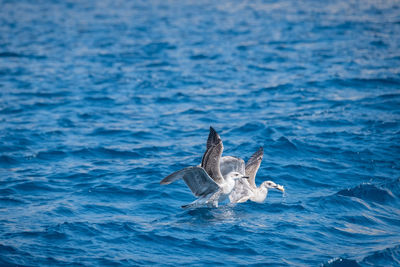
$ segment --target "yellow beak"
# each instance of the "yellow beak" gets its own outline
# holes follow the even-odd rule
[[[283,192],[285,192],[285,190],[283,186],[279,185],[277,185],[277,189]]]

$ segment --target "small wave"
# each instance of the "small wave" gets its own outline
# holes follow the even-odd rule
[[[361,267],[357,262],[357,261],[349,259],[341,258],[335,258],[330,260],[326,263],[322,264],[323,267]]]
[[[155,137],[155,133],[151,131],[136,131],[131,134],[136,138],[140,140],[140,139],[145,140],[153,139]]]
[[[22,57],[25,55],[21,54],[12,52],[0,52],[0,57]]]
[[[400,178],[396,179],[382,184],[382,185],[385,189],[389,190],[391,194],[392,194],[398,198],[400,198]]]
[[[126,214],[123,210],[115,207],[111,205],[90,204],[89,204],[87,205],[81,206],[85,209],[90,210],[90,212],[99,213],[118,214]]]
[[[4,235],[7,237],[12,238],[17,238],[17,237],[29,239],[35,239],[37,238],[42,239],[47,241],[62,242],[68,239],[68,235],[60,231],[53,228],[49,228],[42,231],[24,231],[12,233],[8,233]]]
[[[251,64],[247,66],[250,69],[252,69],[263,72],[272,72],[276,71],[276,69],[268,67],[267,65],[263,65],[257,64],[259,65]]]
[[[220,56],[215,54],[213,55],[209,55],[202,53],[197,53],[190,56],[190,58],[194,60],[213,60],[218,58]]]
[[[260,122],[249,122],[245,124],[231,130],[232,132],[236,132],[241,134],[250,132],[259,131],[266,128],[265,124],[264,124]],[[270,131],[274,132],[273,130]]]
[[[399,85],[400,84],[400,80],[399,79],[389,78],[386,79],[382,78],[362,78],[344,79],[334,78],[336,79],[331,79],[323,81],[309,82],[309,84],[315,87],[330,87],[333,85],[332,84],[344,87],[359,88],[357,87],[366,88],[364,87],[371,88],[378,88],[383,85],[387,87],[388,86],[392,86],[394,87]]]
[[[30,55],[18,53],[12,52],[0,52],[0,58],[23,58],[40,59],[45,59],[46,57],[47,56],[39,55]]]
[[[34,97],[47,98],[45,99],[52,98],[63,97],[71,95],[71,92],[63,90],[58,90],[60,91],[54,90],[56,91],[47,91],[49,92],[43,91],[19,91],[15,93],[14,94],[18,96],[33,97]]]
[[[251,248],[244,246],[236,246],[233,244],[219,239],[217,240],[213,240],[216,242],[210,242],[201,240],[194,238],[186,245],[194,249],[200,248],[213,251],[218,251],[225,252],[227,251],[235,255],[257,255],[257,251]]]
[[[337,195],[345,196],[354,197],[367,201],[376,202],[382,204],[391,201],[395,200],[395,198],[392,193],[388,189],[379,187],[375,185],[371,184],[361,184],[356,187],[348,189],[345,189],[338,192]]]
[[[108,129],[101,127],[96,129],[89,135],[96,136],[100,135],[107,136],[127,136],[132,134],[132,132],[126,130],[116,129]]]
[[[16,191],[14,189],[8,188],[2,188],[1,190],[0,188],[0,192],[1,196],[11,196],[15,195]]]
[[[321,173],[322,171],[322,170],[316,167],[307,166],[298,164],[288,164],[290,165],[285,165],[281,168],[285,169],[290,170],[296,173],[304,174],[312,172],[315,173]]]
[[[18,259],[15,259],[15,255],[17,255],[21,256],[25,259],[26,259],[33,256],[31,254],[21,250],[15,248],[15,247],[8,245],[4,245],[0,243],[0,266],[13,266],[20,267],[29,266],[31,265],[26,265],[25,261],[26,260],[22,261]]]
[[[21,113],[25,110],[24,109],[13,107],[7,107],[5,108],[4,108],[0,110],[0,114],[10,115],[11,114],[16,114]]]
[[[67,173],[58,173],[49,177],[49,178],[57,180],[58,179],[64,179],[68,181],[79,181],[77,182],[82,181],[89,182],[97,177],[96,175],[91,175],[93,174],[82,172],[84,173],[71,173],[73,174]]]
[[[84,236],[90,238],[98,236],[102,234],[102,231],[98,230],[96,226],[87,222],[63,222],[65,223],[58,224],[50,227],[51,231],[64,232],[70,234],[74,233],[80,236]]]
[[[64,188],[57,188],[53,186],[50,186],[47,182],[37,181],[26,181],[13,186],[13,190],[34,193],[40,194],[46,192],[63,192],[67,190]]]
[[[267,203],[264,205],[268,205],[268,212],[278,213],[285,212],[289,211],[289,210],[301,212],[305,212],[307,209],[300,203],[287,204],[285,203]]]
[[[360,263],[364,266],[400,266],[400,245],[396,245],[398,246],[391,247],[381,250],[373,252],[372,254],[364,258]]]
[[[0,166],[6,167],[10,167],[11,165],[15,165],[19,163],[20,162],[13,157],[4,155],[1,155],[0,158]]]
[[[153,194],[157,194],[158,196],[159,192],[158,191],[133,189],[120,186],[107,183],[102,183],[102,184],[94,186],[89,189],[89,194],[93,195],[93,194],[99,197],[104,198],[122,198],[120,197],[135,199],[143,199]],[[85,190],[84,194],[87,194],[87,191]]]
[[[17,205],[26,204],[26,202],[25,201],[14,198],[6,197],[0,197],[0,203],[2,203],[2,205],[7,206],[13,206]]]
[[[340,218],[342,221],[354,224],[356,224],[364,226],[374,226],[378,225],[382,223],[379,219],[369,216],[367,214],[364,214],[360,215],[347,215],[343,216]]]
[[[354,124],[354,123],[348,120],[344,119],[339,120],[335,119],[328,119],[324,118],[324,119],[311,120],[310,123],[312,125],[320,127],[338,127],[353,126]]]
[[[114,233],[123,234],[127,236],[137,236],[135,235],[142,233],[138,230],[138,226],[135,223],[129,222],[111,221],[113,222],[104,222],[95,224],[89,227],[94,229],[96,230],[90,234],[94,236],[106,233]],[[83,227],[87,227],[85,224]]]
[[[89,157],[87,156],[94,157],[113,158],[117,157],[118,158],[138,158],[142,156],[139,153],[130,151],[122,151],[114,149],[107,148],[101,147],[96,147],[92,148],[86,148],[78,150],[71,152],[72,155],[80,157]]]
[[[273,85],[268,87],[264,87],[258,90],[253,92],[255,94],[259,94],[265,92],[273,91],[277,91],[281,93],[283,93],[287,90],[289,90],[293,88],[293,84],[286,83],[288,84],[281,84]]]
[[[152,61],[146,64],[145,67],[149,68],[153,68],[166,67],[170,66],[171,64],[165,61],[154,60],[156,61]]]
[[[165,96],[160,96],[155,99],[155,101],[156,103],[161,104],[170,104],[175,103],[179,100],[178,99],[172,96],[169,97]]]
[[[292,151],[297,151],[297,146],[292,142],[290,140],[283,136],[281,136],[276,142],[272,144],[272,147],[277,149],[285,151],[285,153]]]
[[[104,97],[100,96],[94,97],[96,96],[90,96],[92,97],[87,97],[83,100],[85,101],[97,104],[107,105],[116,103],[115,102],[115,100],[109,97]]]
[[[371,209],[370,205],[366,202],[362,200],[358,200],[358,198],[356,201],[350,198],[341,196],[337,193],[334,193],[336,194],[326,196],[322,196],[313,198],[310,198],[308,204],[313,205],[315,205],[320,208],[327,209],[331,209],[347,211],[349,210],[352,211],[356,211],[369,210]]]
[[[36,158],[46,160],[50,160],[61,159],[67,156],[67,155],[68,154],[63,151],[58,150],[54,150],[52,151],[42,151],[38,153],[37,152]]]
[[[241,42],[243,43],[239,43],[236,47],[236,49],[242,51],[246,51],[257,45],[257,43],[253,42]]]
[[[71,128],[75,127],[75,125],[73,121],[67,118],[62,118],[58,120],[57,121],[58,125],[64,128]]]
[[[60,206],[53,210],[53,212],[59,215],[65,216],[69,216],[71,217],[75,215],[74,211],[73,210],[69,208],[64,206]]]
[[[176,49],[176,46],[168,42],[151,42],[146,44],[142,47],[142,48],[144,52],[150,56],[154,56],[155,53],[159,53],[165,50],[172,50]]]
[[[185,110],[179,113],[182,114],[194,114],[192,115],[197,114],[207,114],[209,113],[205,110],[204,110],[197,108],[190,108]]]

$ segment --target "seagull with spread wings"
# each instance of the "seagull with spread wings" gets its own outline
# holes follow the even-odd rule
[[[244,161],[238,158],[232,157],[225,161],[226,162],[221,162],[221,167],[224,171],[224,173],[229,174],[230,170],[231,171],[241,170],[239,172],[244,174],[250,178],[246,179],[238,179],[229,197],[231,203],[240,203],[245,202],[250,199],[251,201],[258,202],[263,202],[267,196],[269,187],[271,189],[276,189],[284,192],[284,187],[271,181],[264,181],[258,188],[255,183],[255,178],[263,157],[263,149],[261,146],[250,158],[244,166]],[[243,170],[244,168],[244,172],[240,172]]]
[[[183,208],[203,206],[204,205],[218,207],[218,202],[225,200],[232,191],[235,185],[235,181],[239,179],[247,179],[248,177],[243,172],[233,171],[233,170],[223,176],[221,173],[220,164],[221,157],[223,150],[223,144],[221,139],[217,132],[210,126],[210,130],[204,155],[200,166],[191,166],[175,172],[169,175],[159,182],[162,184],[169,184],[179,179],[183,179],[192,192],[198,199],[187,205],[181,206]]]

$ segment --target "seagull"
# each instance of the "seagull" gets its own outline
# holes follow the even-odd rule
[[[265,181],[258,187],[256,186],[255,181],[255,177],[258,170],[260,166],[263,156],[263,147],[261,147],[250,157],[245,166],[243,160],[239,158],[231,157],[223,157],[221,160],[221,168],[226,172],[224,173],[228,175],[230,171],[234,172],[240,170],[239,173],[249,176],[249,179],[240,179],[236,180],[235,186],[231,193],[229,197],[231,203],[240,203],[245,202],[250,199],[252,201],[260,203],[264,201],[267,196],[268,192],[268,188],[275,189],[279,190],[283,192],[285,191],[284,187],[271,181]],[[241,171],[244,169],[244,172]]]
[[[216,131],[211,126],[206,146],[206,150],[202,159],[201,165],[188,167],[173,173],[169,175],[159,182],[163,185],[169,184],[179,179],[183,179],[192,192],[198,199],[189,204],[181,206],[183,208],[191,208],[205,205],[209,206],[218,207],[218,202],[223,201],[228,198],[235,185],[235,181],[239,179],[246,179],[250,178],[243,173],[245,172],[231,171],[224,176],[221,174],[220,161],[223,150],[222,140]]]

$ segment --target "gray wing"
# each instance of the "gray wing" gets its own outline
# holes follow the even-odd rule
[[[234,189],[233,190],[229,196],[230,202],[233,203],[237,203],[246,202],[253,194],[253,190],[255,189],[251,187],[246,179],[241,178],[241,179],[236,180]]]
[[[255,181],[255,177],[260,166],[263,156],[264,152],[263,151],[263,147],[260,147],[250,158],[247,162],[245,168],[245,174],[249,176],[249,177],[248,181],[251,186],[255,188],[256,186]]]
[[[179,179],[183,179],[192,192],[196,197],[205,196],[211,193],[213,193],[219,190],[219,186],[215,182],[206,172],[203,168],[195,166],[197,167],[188,167],[173,173],[163,179],[160,183],[163,184],[169,184]]]
[[[160,184],[165,185],[169,184],[179,179],[182,179],[184,175],[188,169],[192,168],[193,167],[188,167],[181,170],[175,172],[169,175],[160,181]]]
[[[242,173],[240,174],[245,175],[245,165],[244,160],[236,157],[230,156],[225,156],[220,158],[220,170],[223,177],[224,177],[229,173],[234,171],[237,172]]]
[[[216,192],[219,188],[218,184],[209,176],[203,168],[199,167],[189,167],[192,169],[188,169],[185,173],[183,177],[183,179],[192,192],[196,197],[205,196],[209,195],[208,194]]]
[[[214,129],[211,126],[209,136],[207,142],[207,149],[203,156],[202,162],[201,166],[214,181],[218,184],[223,184],[224,180],[220,170],[220,161],[223,150],[223,145],[221,139]]]

